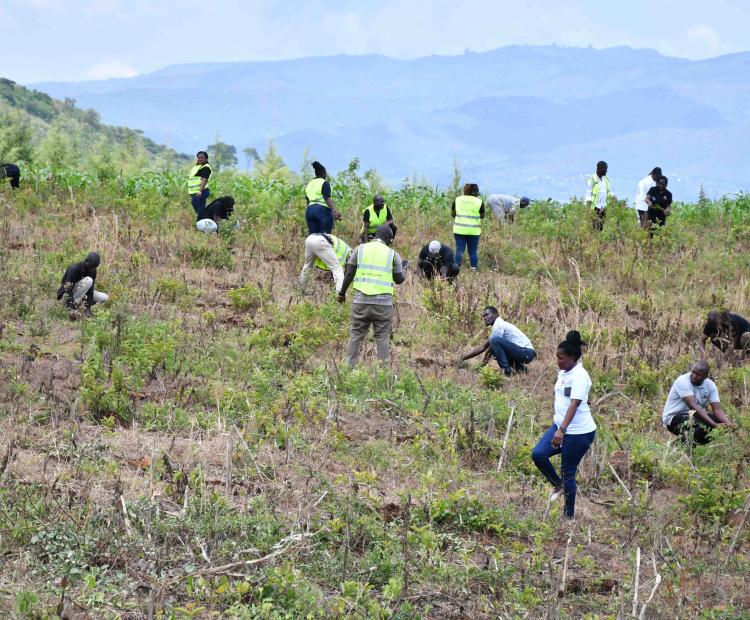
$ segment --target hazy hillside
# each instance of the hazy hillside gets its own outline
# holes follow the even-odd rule
[[[54,96],[74,98],[84,106],[96,108],[107,122],[141,127],[151,138],[191,152],[213,141],[217,132],[239,150],[248,146],[263,149],[269,136],[274,136],[283,156],[296,166],[305,147],[335,171],[357,155],[365,167],[375,167],[393,182],[418,171],[439,184],[450,180],[453,158],[459,159],[465,177],[473,177],[487,189],[563,197],[582,192],[582,179],[599,159],[608,159],[615,192],[629,198],[635,182],[658,162],[669,174],[677,197],[694,198],[702,182],[711,194],[741,190],[750,176],[749,160],[723,144],[747,142],[750,112],[744,102],[750,94],[750,54],[735,54],[698,62],[662,56],[653,51],[619,47],[602,50],[576,48],[511,46],[489,52],[399,60],[376,55],[319,57],[277,62],[209,63],[175,66],[130,79],[75,83],[44,83],[36,86]]]

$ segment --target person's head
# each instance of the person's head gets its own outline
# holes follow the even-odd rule
[[[482,318],[486,326],[492,325],[499,316],[499,313],[497,308],[493,306],[486,306],[482,312]]]
[[[571,330],[566,335],[565,339],[558,346],[556,353],[557,364],[560,369],[567,371],[571,369],[575,366],[582,355],[582,348],[585,344],[582,340],[579,332],[575,330]]]
[[[655,183],[661,178],[662,174],[662,170],[661,168],[657,166],[651,171],[650,175],[652,179]]]
[[[708,362],[702,360],[694,364],[691,370],[690,375],[690,380],[693,385],[698,386],[702,385],[706,378],[708,378],[710,368]]]
[[[662,190],[662,191],[666,189],[668,184],[668,178],[665,176],[661,176],[658,181],[657,184],[660,190]]]
[[[463,190],[463,195],[469,196],[473,196],[478,197],[480,192],[479,191],[478,184],[474,183],[465,183]]]
[[[440,253],[442,245],[440,241],[436,240],[432,240],[428,246],[428,251],[431,256],[435,256]]]
[[[387,245],[389,245],[393,242],[394,236],[393,230],[389,224],[383,224],[376,229],[375,236],[376,239],[380,239],[382,241]]]
[[[519,207],[522,208],[526,208],[530,203],[530,199],[527,197],[522,197],[520,200]]]
[[[596,172],[597,176],[602,177],[606,175],[608,170],[608,164],[604,161],[599,161],[596,166]]]
[[[99,266],[100,262],[100,255],[96,252],[90,252],[83,261],[85,266],[90,269],[95,269]]]
[[[208,156],[207,152],[203,151],[198,151],[196,155],[196,163],[200,165],[205,165],[208,161]]]
[[[317,161],[312,161],[311,165],[314,171],[316,178],[323,178],[323,179],[327,178],[327,172],[325,167],[321,163]]]
[[[381,195],[375,195],[373,198],[373,205],[375,209],[379,211],[381,209],[385,206],[385,200],[383,196]]]
[[[708,312],[706,320],[708,324],[714,327],[718,326],[721,319],[721,311],[713,310]]]

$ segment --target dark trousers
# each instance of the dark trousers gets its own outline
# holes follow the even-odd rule
[[[513,368],[519,370],[526,364],[530,363],[536,356],[534,349],[521,347],[506,338],[497,336],[490,336],[490,348],[500,367],[505,371],[509,371]]]
[[[435,276],[435,277],[440,276],[440,270],[435,268],[435,267],[429,260],[420,260],[418,265],[424,277],[430,279]],[[457,263],[452,263],[448,268],[446,277],[449,282],[452,282],[454,278],[458,275],[460,268]]]
[[[691,428],[689,412],[685,412],[674,416],[667,426],[667,429],[673,434],[681,437],[687,442]],[[710,433],[712,428],[696,414],[694,414],[692,424],[693,440],[695,444],[705,445],[711,440]],[[709,414],[712,420],[718,423],[718,421],[713,415]]]
[[[471,267],[476,269],[478,266],[478,247],[480,235],[467,235],[454,233],[456,248],[455,258],[456,264],[460,267],[464,251],[468,248]]]
[[[600,209],[595,207],[594,210],[593,229],[600,232],[603,228],[606,216],[606,208]]]
[[[536,466],[555,489],[562,487],[565,495],[565,515],[570,518],[574,517],[575,501],[577,491],[576,476],[578,466],[594,440],[596,431],[580,435],[566,434],[560,448],[554,448],[551,443],[553,437],[558,427],[554,423],[544,434],[532,451],[532,459]],[[561,453],[561,478],[551,463],[550,457]]]
[[[665,226],[667,214],[663,211],[665,210],[649,207],[647,212],[648,218],[651,224],[652,225]]]
[[[198,194],[191,194],[191,200],[192,206],[196,214],[196,220],[204,219],[202,216],[204,209],[205,211],[207,198],[210,196],[210,192],[209,188],[205,188],[202,193]]]

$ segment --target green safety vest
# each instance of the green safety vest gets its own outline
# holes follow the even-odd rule
[[[326,202],[322,194],[322,186],[327,180],[323,178],[315,178],[309,182],[306,188],[305,193],[309,203],[317,203],[325,206]]]
[[[345,241],[331,234],[325,234],[333,243],[333,248],[338,260],[339,264],[343,267],[348,259],[352,249]],[[314,266],[326,271],[330,271],[330,268],[322,261],[320,257],[315,257]]]
[[[482,205],[482,201],[479,197],[462,195],[455,198],[455,210],[456,214],[453,229],[454,234],[468,235],[477,236],[481,234],[481,221],[480,210]]]
[[[374,205],[370,205],[364,210],[363,215],[369,211],[369,234],[374,234],[379,226],[386,223],[387,213],[387,208],[385,203],[378,214],[375,210]]]
[[[591,177],[593,183],[592,190],[592,208],[596,208],[597,200],[601,186],[599,177],[595,173]],[[611,192],[610,191],[610,182],[606,174],[602,179],[606,194],[605,197],[605,207]]]
[[[357,246],[357,269],[353,283],[353,288],[366,295],[394,294],[393,265],[394,251],[379,239]]]
[[[208,163],[202,165],[196,164],[191,168],[188,179],[188,193],[192,195],[200,192],[200,188],[202,177],[196,176],[201,169],[208,168],[210,172],[211,169]]]

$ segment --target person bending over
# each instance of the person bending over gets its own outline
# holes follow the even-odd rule
[[[95,303],[105,303],[108,299],[108,295],[94,289],[97,275],[97,269],[100,263],[100,255],[96,252],[90,252],[82,262],[71,264],[64,272],[60,286],[57,292],[57,300],[64,299],[67,307],[73,310],[79,308],[82,302],[85,309],[90,310]]]
[[[418,266],[423,276],[428,279],[435,277],[444,278],[451,282],[455,279],[459,272],[460,268],[455,262],[454,252],[448,245],[444,244],[437,240],[433,240],[428,244],[424,245],[420,252],[418,262]]]
[[[705,349],[708,339],[719,351],[726,352],[731,347],[736,350],[747,352],[750,348],[750,322],[742,316],[725,311],[721,312],[714,310],[708,313],[700,342],[701,358],[705,360]]]

